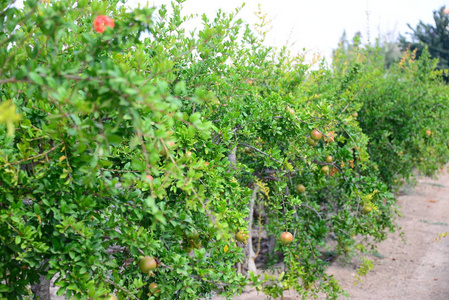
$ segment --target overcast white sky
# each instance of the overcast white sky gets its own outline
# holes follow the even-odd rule
[[[188,0],[183,4],[187,13],[205,13],[211,16],[220,8],[225,11],[231,12],[245,1],[246,5],[238,16],[252,25],[256,20],[254,14],[260,2],[263,12],[268,13],[268,18],[273,19],[272,24],[273,28],[267,38],[267,43],[274,46],[283,46],[287,40],[296,44],[291,48],[295,52],[300,51],[304,48],[310,51],[319,52],[328,57],[337,44],[345,29],[348,38],[352,38],[357,31],[362,32],[362,39],[365,43],[368,38],[368,27],[370,34],[370,41],[373,42],[380,34],[385,35],[391,31],[395,34],[408,32],[407,22],[415,27],[420,20],[433,24],[433,11],[449,4],[449,0],[245,0]],[[149,0],[150,6],[159,6],[163,4],[169,4],[171,0]],[[137,3],[145,4],[148,0],[129,0],[129,5],[133,6]],[[370,16],[368,21],[367,12]]]
[[[377,37],[391,35],[396,38],[399,33],[404,34],[409,31],[407,24],[415,28],[420,20],[433,24],[433,11],[449,4],[449,0],[245,0],[187,0],[184,4],[185,14],[196,13],[200,14],[205,13],[209,16],[214,17],[216,11],[220,8],[226,12],[232,12],[244,2],[247,3],[238,16],[245,21],[253,25],[257,20],[253,13],[258,10],[258,4],[261,4],[262,11],[268,14],[268,18],[272,20],[272,29],[267,37],[267,45],[279,47],[285,45],[287,41],[294,46],[290,47],[293,52],[301,52],[304,48],[310,52],[320,53],[329,58],[332,52],[337,46],[344,30],[350,40],[358,30],[362,33],[362,41],[366,43],[368,39],[373,43]],[[131,7],[136,7],[138,3],[145,5],[148,1],[149,5],[159,7],[163,4],[169,4],[171,0],[128,0],[127,5]],[[16,0],[20,7],[23,0]]]

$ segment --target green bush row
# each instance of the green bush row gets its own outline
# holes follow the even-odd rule
[[[331,236],[337,242],[333,251],[340,254],[354,248],[363,252],[397,228],[394,221],[398,213],[393,192],[399,180],[410,178],[414,167],[431,175],[447,161],[447,100],[432,61],[426,56],[417,61],[407,56],[401,63],[386,71],[372,49],[363,50],[350,61],[341,53],[333,68],[311,68],[301,55],[293,55],[286,50],[263,46],[265,16],[259,13],[261,24],[254,30],[236,17],[238,9],[230,15],[219,11],[213,21],[202,15],[202,26],[190,34],[182,26],[195,16],[183,16],[181,1],[160,9],[143,8],[127,11],[117,0],[99,1],[63,0],[49,4],[28,0],[21,10],[0,3],[0,244],[0,295],[7,299],[21,299],[31,293],[29,287],[53,278],[61,294],[77,299],[197,299],[219,294],[231,298],[250,285],[277,298],[287,289],[294,289],[305,297],[323,292],[333,299],[343,292],[333,277],[326,274],[327,257],[322,256]],[[256,274],[254,256],[260,256],[262,235],[270,244],[266,267],[281,268],[276,276]],[[292,243],[279,242],[284,231],[293,234]],[[357,243],[355,236],[366,237]]]
[[[449,159],[449,120],[447,116],[449,112],[448,85],[442,80],[442,71],[437,69],[437,60],[430,57],[429,52],[425,48],[419,59],[415,59],[415,52],[405,52],[401,60],[384,71],[384,60],[379,48],[369,48],[363,49],[356,47],[353,57],[348,60],[348,53],[338,50],[335,61],[337,80],[351,69],[357,69],[358,74],[349,85],[353,92],[353,100],[362,105],[358,113],[358,120],[363,132],[369,136],[368,151],[372,160],[376,163],[382,181],[386,183],[390,189],[397,190],[404,183],[412,184],[418,173],[429,176],[435,174]]]

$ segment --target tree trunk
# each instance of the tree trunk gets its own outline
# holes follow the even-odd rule
[[[247,240],[248,242],[244,250],[246,255],[246,259],[245,264],[244,266],[247,272],[252,272],[256,273],[257,272],[257,268],[255,262],[255,254],[252,243],[252,227],[255,201],[257,197],[257,194],[260,188],[256,185],[253,191],[250,201],[250,208],[248,224],[248,230],[249,234]]]
[[[31,289],[33,293],[33,299],[38,300],[51,300],[50,295],[50,280],[47,280],[45,275],[40,275],[40,282],[32,285]]]
[[[237,148],[236,146],[229,152],[228,157],[228,159],[230,163],[230,167],[235,170],[237,169],[236,164],[237,163],[236,158],[236,154]]]
[[[38,300],[51,300],[50,295],[50,287],[51,279],[47,280],[46,278],[46,274],[45,273],[48,271],[48,265],[43,272],[45,274],[41,274],[40,275],[40,282],[36,283],[31,286],[31,289],[33,293],[33,299]],[[48,260],[49,259],[45,259],[41,266],[41,271],[42,273],[42,268],[47,264]]]

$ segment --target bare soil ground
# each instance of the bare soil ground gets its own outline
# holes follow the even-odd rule
[[[366,257],[374,262],[374,269],[362,278],[363,282],[354,286],[356,272],[361,262],[360,257],[354,257],[349,261],[341,259],[335,261],[328,267],[328,273],[334,275],[349,295],[348,298],[342,295],[340,299],[368,300],[387,299],[414,300],[449,300],[449,236],[438,242],[434,242],[434,238],[440,233],[449,231],[449,175],[447,171],[443,171],[437,179],[420,178],[417,187],[413,189],[405,189],[404,194],[397,199],[403,215],[397,220],[404,235],[400,237],[399,232],[390,235],[387,240],[378,245],[377,251]],[[265,296],[252,291],[234,298],[237,300],[244,300],[269,299]],[[293,292],[287,291],[282,299],[301,299]],[[326,299],[323,295],[318,299]]]

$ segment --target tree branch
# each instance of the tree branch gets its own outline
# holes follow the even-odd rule
[[[26,161],[33,160],[39,158],[43,156],[45,156],[49,153],[53,151],[62,145],[63,145],[63,143],[59,143],[59,144],[48,150],[42,153],[35,156],[30,157],[27,159],[23,159],[13,163],[14,164],[19,164]]]
[[[283,165],[283,163],[276,159],[270,156],[270,155],[255,147],[244,143],[239,143],[239,145],[245,146],[250,148],[266,156],[273,161],[278,163],[282,165]]]

